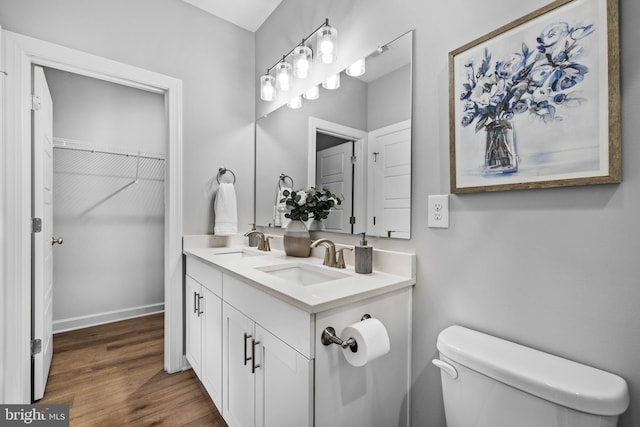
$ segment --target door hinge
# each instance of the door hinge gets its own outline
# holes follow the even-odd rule
[[[40,110],[42,104],[41,99],[39,95],[32,95],[31,105],[31,109],[34,110]]]
[[[356,217],[354,216],[352,216],[349,218],[349,222],[351,225],[356,224]]]
[[[350,159],[352,164],[356,164],[357,157],[354,155],[350,157]]]
[[[42,351],[42,343],[41,339],[33,339],[35,340],[31,340],[31,354],[32,356],[38,354]]]
[[[38,233],[42,231],[42,219],[40,218],[32,218],[32,232],[34,233]]]

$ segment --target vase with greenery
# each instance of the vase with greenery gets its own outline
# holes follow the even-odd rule
[[[284,203],[288,211],[285,213],[285,217],[291,219],[285,230],[283,241],[285,253],[290,256],[307,257],[310,255],[310,247],[311,241],[309,232],[303,222],[310,220],[319,221],[327,218],[331,211],[336,205],[340,205],[342,201],[339,197],[327,190],[320,190],[315,187],[311,187],[305,190],[291,191],[285,190],[279,203]]]

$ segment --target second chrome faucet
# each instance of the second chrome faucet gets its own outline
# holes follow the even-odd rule
[[[272,236],[265,236],[262,232],[254,230],[253,230],[244,234],[245,238],[246,237],[253,235],[257,235],[259,240],[258,243],[257,249],[261,251],[271,251],[269,240]]]
[[[345,247],[340,249],[336,251],[335,244],[331,240],[327,239],[320,239],[315,241],[311,244],[311,248],[315,248],[319,245],[323,245],[326,249],[325,250],[323,265],[335,268],[346,268],[346,264],[344,260],[344,256],[343,252],[345,249],[352,250],[352,248]]]

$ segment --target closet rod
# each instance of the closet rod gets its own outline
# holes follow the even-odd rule
[[[54,140],[54,148],[57,148],[69,150],[82,151],[95,153],[108,154],[130,157],[136,158],[140,158],[156,160],[160,160],[164,161],[166,159],[164,157],[156,156],[149,155],[140,153],[140,154],[131,152],[131,153],[120,151],[107,150],[103,149],[87,147],[66,145],[65,143],[55,143],[55,137]]]

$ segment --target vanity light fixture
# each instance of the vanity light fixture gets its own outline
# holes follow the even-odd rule
[[[272,66],[268,68],[266,73],[260,79],[260,87],[261,99],[265,101],[271,101],[275,99],[276,95],[276,89],[283,91],[288,91],[292,84],[294,76],[297,78],[303,79],[309,76],[311,72],[314,54],[312,50],[307,43],[308,40],[317,35],[317,49],[318,55],[324,63],[329,64],[333,62],[336,58],[337,48],[337,30],[329,25],[329,20],[327,19],[322,24],[306,37],[294,48],[282,57],[282,59]],[[292,64],[286,60],[292,55]],[[275,78],[270,74],[275,69]],[[306,99],[317,99],[318,95],[316,97]]]
[[[262,100],[267,101],[273,101],[276,96],[276,89],[275,78],[268,74],[261,76],[260,83],[261,83],[260,88],[260,95]]]
[[[291,108],[292,109],[298,109],[302,107],[302,97],[299,95],[289,100],[291,101],[287,102],[287,107]]]
[[[352,64],[345,70],[346,74],[353,77],[357,77],[362,75],[364,74],[366,70],[366,65],[364,57],[363,59],[358,60],[356,61]]]
[[[303,97],[308,100],[315,100],[319,98],[319,87],[320,86],[317,85],[313,86],[303,93]]]
[[[313,56],[311,48],[305,45],[299,45],[294,49],[293,56],[293,72],[295,77],[301,79],[306,79],[311,72]]]
[[[317,46],[318,53],[323,63],[330,64],[334,62],[336,58],[337,50],[337,31],[334,27],[329,26],[327,21],[327,25],[322,28],[318,37],[318,41]]]
[[[340,87],[340,74],[339,72],[327,78],[322,84],[322,85],[325,89],[332,90],[336,89]]]
[[[287,62],[285,57],[283,57],[283,60],[277,64],[276,69],[276,87],[280,90],[284,91],[288,91],[291,87],[293,78],[292,73],[292,66]]]

